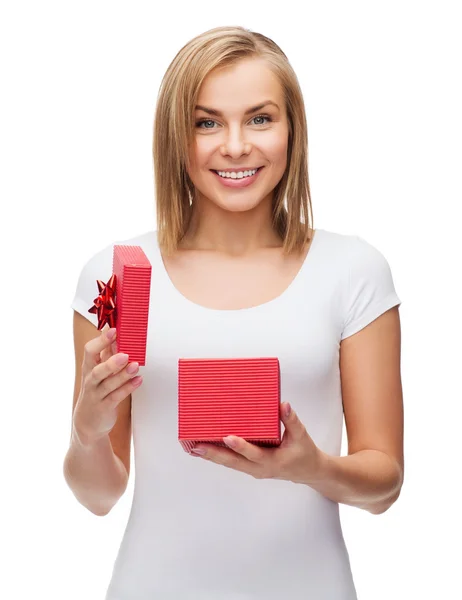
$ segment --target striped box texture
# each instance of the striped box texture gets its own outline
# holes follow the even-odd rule
[[[149,310],[152,266],[144,252],[140,246],[114,245],[113,254],[113,272],[116,276],[116,307],[117,351],[129,354],[129,362],[136,361],[141,366],[145,366]]]
[[[184,450],[189,453],[199,442],[212,443],[218,446],[226,447],[222,438],[232,434],[260,446],[278,446],[281,442],[280,399],[280,370],[279,359],[272,357],[261,358],[222,358],[218,359],[196,358],[179,358],[178,363],[178,439]]]

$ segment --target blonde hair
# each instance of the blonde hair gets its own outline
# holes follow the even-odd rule
[[[169,66],[161,82],[155,114],[153,138],[153,150],[158,240],[162,251],[169,255],[177,249],[178,244],[186,233],[191,215],[195,189],[186,169],[189,165],[189,151],[195,139],[195,109],[201,85],[207,75],[216,68],[230,66],[242,59],[253,58],[263,58],[280,82],[285,99],[289,130],[287,166],[283,176],[274,189],[273,196],[273,226],[283,240],[283,252],[290,253],[294,250],[301,251],[310,237],[313,219],[308,172],[308,146],[306,117],[303,97],[296,75],[284,53],[275,42],[263,35],[238,26],[213,28],[192,39],[177,54]]]

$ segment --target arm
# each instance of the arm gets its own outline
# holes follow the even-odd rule
[[[320,466],[316,480],[306,483],[333,501],[339,502],[365,509],[374,514],[382,514],[399,498],[404,476],[403,437],[403,406],[400,370],[400,324],[398,308],[393,307],[360,331],[342,341],[340,363],[344,412],[348,438],[348,456],[330,456],[320,451]]]
[[[127,486],[128,480],[128,474],[121,460],[114,454],[109,435],[92,445],[87,445],[79,439],[75,431],[73,431],[70,445],[64,461],[63,470],[65,479],[78,501],[96,515],[103,516],[107,514],[123,494]]]
[[[107,514],[123,494],[127,486],[130,470],[131,416],[131,394],[117,406],[117,420],[112,430],[95,444],[89,444],[85,439],[80,439],[75,430],[72,421],[70,445],[64,460],[63,471],[65,479],[78,501],[96,515],[103,516]],[[73,323],[75,356],[75,374],[73,408],[73,413],[80,394],[84,348],[87,342],[101,335],[100,331],[87,319],[75,310]]]
[[[384,512],[395,502],[399,495],[403,479],[403,475],[398,464],[391,459],[388,455],[380,451],[370,449],[366,449],[347,456],[331,456],[321,452],[321,466],[319,477],[314,481],[306,482],[311,487],[333,501],[364,509],[373,514],[380,514]]]

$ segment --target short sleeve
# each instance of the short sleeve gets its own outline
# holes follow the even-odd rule
[[[375,247],[359,236],[353,236],[353,247],[349,260],[349,267],[348,287],[346,295],[345,317],[341,336],[342,340],[358,332],[392,307],[401,305],[401,301],[396,292],[390,267],[384,255]]]
[[[74,297],[71,303],[71,307],[90,321],[97,327],[98,325],[98,315],[87,311],[93,306],[95,299],[99,293],[97,282],[98,279],[106,283],[111,277],[113,270],[113,244],[110,244],[98,252],[85,263],[82,268],[77,281]]]

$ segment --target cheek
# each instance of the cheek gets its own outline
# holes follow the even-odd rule
[[[195,152],[197,164],[201,167],[208,162],[213,154],[216,153],[217,147],[216,140],[215,143],[212,139],[212,136],[202,136],[196,141]]]
[[[288,139],[287,139],[280,135],[276,135],[271,139],[267,139],[266,150],[268,156],[272,158],[275,162],[279,162],[285,160],[287,156],[288,146]]]
[[[287,156],[287,152],[289,145],[289,140],[287,139],[281,138],[279,135],[278,138],[274,140],[273,151],[274,153],[279,159],[284,158]]]
[[[198,185],[202,179],[206,176],[209,168],[208,166],[211,160],[211,152],[204,152],[203,149],[196,148],[193,165],[190,172],[188,173],[194,185]]]

